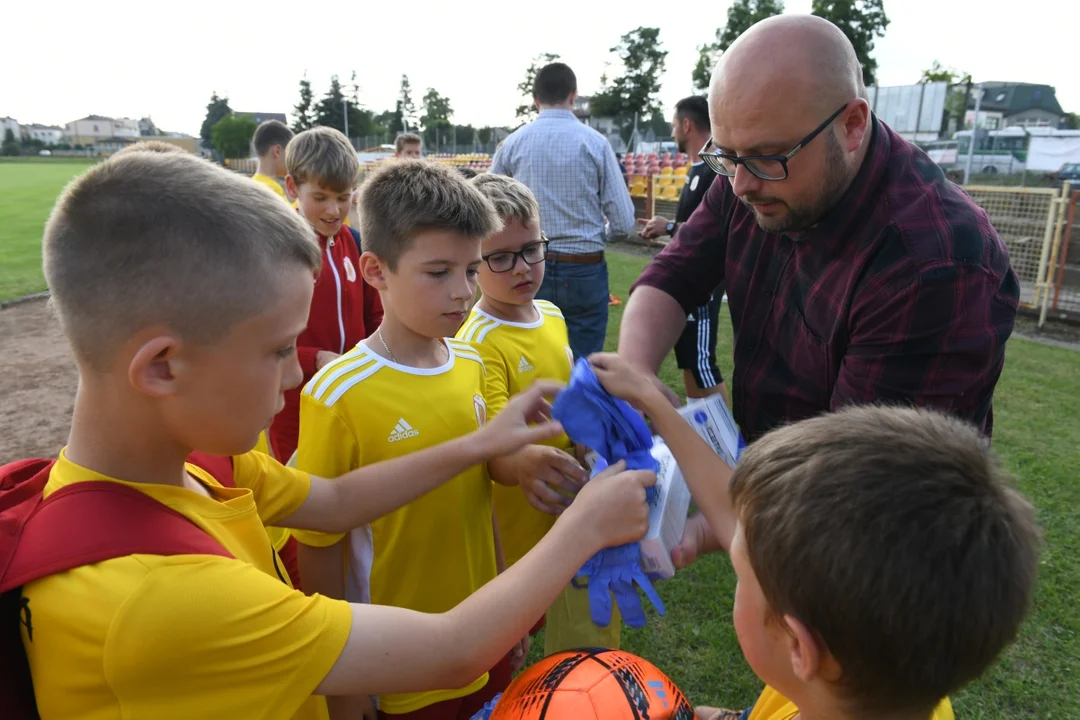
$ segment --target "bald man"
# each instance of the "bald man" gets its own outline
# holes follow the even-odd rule
[[[725,282],[735,338],[731,388],[735,417],[749,443],[774,427],[854,403],[891,403],[934,406],[951,412],[991,434],[993,391],[1003,367],[1005,344],[1013,328],[1020,290],[1005,246],[982,211],[928,157],[871,115],[854,49],[838,27],[813,16],[783,15],[760,22],[741,36],[722,57],[712,76],[709,101],[712,138],[699,155],[727,182],[714,182],[699,207],[638,280],[626,305],[618,351],[632,363],[654,374],[682,331],[687,313],[707,301],[712,289]],[[702,520],[695,517],[675,558],[680,565],[717,544]]]

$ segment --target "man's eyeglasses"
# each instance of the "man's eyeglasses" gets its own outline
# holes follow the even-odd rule
[[[519,258],[527,265],[536,265],[545,259],[549,242],[541,232],[541,240],[527,244],[520,251],[498,251],[482,257],[492,272],[497,273],[503,273],[511,271],[516,265]]]
[[[737,166],[742,164],[754,175],[762,180],[776,181],[788,179],[787,162],[822,132],[848,107],[849,103],[845,104],[795,146],[791,151],[784,155],[738,156],[717,150],[709,151],[714,142],[711,137],[699,153],[701,158],[715,173],[731,178],[736,174]]]

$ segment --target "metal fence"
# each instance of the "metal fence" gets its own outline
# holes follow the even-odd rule
[[[1012,265],[1020,283],[1022,306],[1039,310],[1041,327],[1048,315],[1080,319],[1080,191],[1072,191],[1068,185],[1058,188],[1004,187],[972,185],[962,187],[977,205],[986,211],[991,222],[1008,248]],[[672,219],[679,200],[675,188],[682,189],[678,176],[627,174],[627,182],[635,207],[635,216],[641,220],[659,215]]]

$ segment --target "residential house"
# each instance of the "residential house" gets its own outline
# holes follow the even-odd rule
[[[247,112],[238,112],[233,114],[238,117],[244,117],[253,120],[256,124],[260,124],[265,121],[270,120],[276,120],[287,125],[287,119],[285,113]]]
[[[64,129],[57,126],[48,126],[35,123],[22,126],[22,136],[33,140],[37,140],[49,146],[57,145],[63,142],[64,134]]]
[[[2,117],[0,120],[0,142],[7,136],[7,131],[10,130],[14,139],[18,141],[21,136],[21,127],[18,121],[10,117]]]
[[[982,94],[977,125],[979,129],[994,130],[1009,127],[1041,127],[1056,128],[1060,127],[1065,115],[1056,97],[1055,89],[1048,85],[1025,83],[985,82],[980,84]],[[965,125],[970,127],[975,120],[975,99],[973,91],[967,105]]]
[[[114,118],[97,115],[90,115],[66,124],[64,133],[71,145],[95,145],[102,140],[112,138],[138,138],[140,134],[138,121],[127,118]]]

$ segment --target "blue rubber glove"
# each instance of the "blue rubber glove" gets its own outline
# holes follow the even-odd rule
[[[641,587],[661,616],[665,614],[664,604],[641,567],[639,543],[630,543],[601,551],[592,557],[579,572],[579,576],[587,576],[590,604],[590,611],[593,622],[600,627],[606,627],[610,624],[612,612],[611,600],[612,594],[627,625],[634,628],[644,627],[646,618],[635,584]]]
[[[628,469],[659,470],[659,465],[650,452],[653,444],[652,435],[642,417],[627,403],[610,395],[601,385],[586,359],[576,362],[568,387],[555,398],[552,414],[573,441],[593,449],[600,457],[592,471],[593,477],[609,465],[621,460],[626,461]],[[664,615],[663,604],[640,565],[640,547],[638,543],[631,543],[601,551],[588,561],[578,575],[588,578],[591,617],[594,623],[602,627],[609,626],[612,614],[611,599],[612,594],[628,625],[637,628],[644,626],[645,615],[634,584],[640,585],[659,612]],[[656,502],[656,488],[650,487],[646,491],[647,501],[651,504]]]
[[[499,693],[484,705],[470,720],[489,720],[502,693]]]

